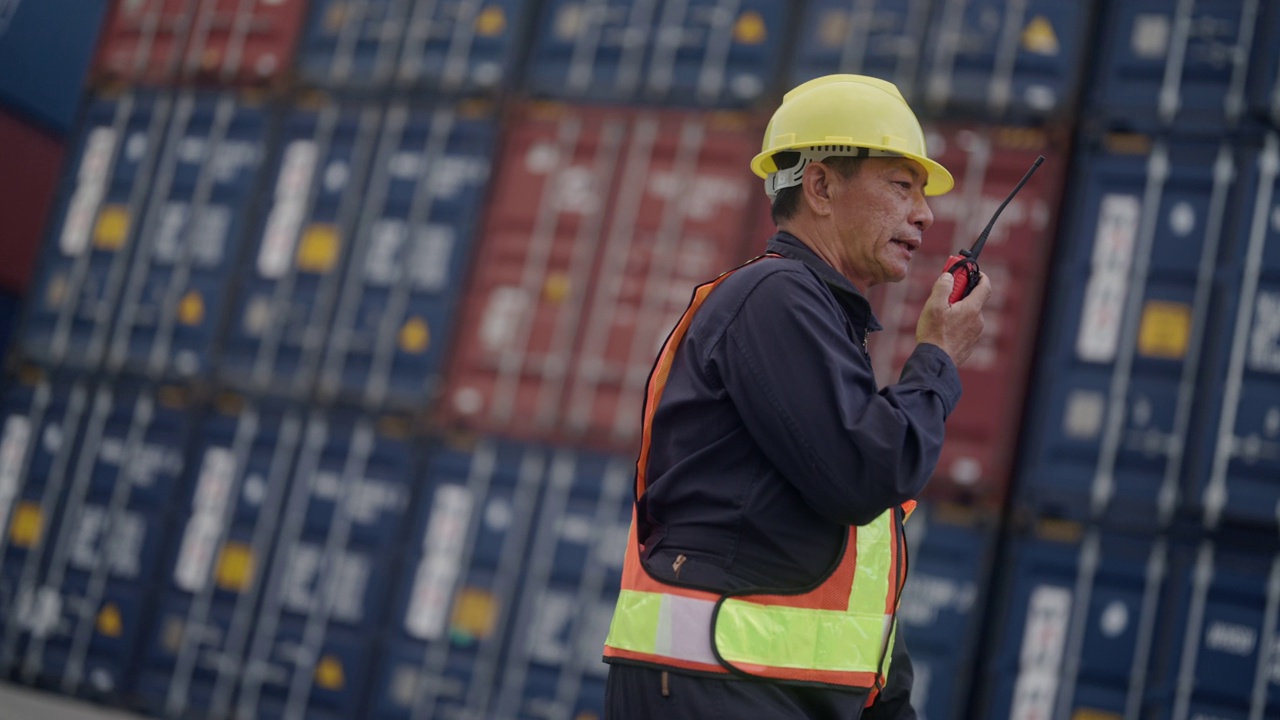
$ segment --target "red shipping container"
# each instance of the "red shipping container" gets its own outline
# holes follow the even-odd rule
[[[522,109],[507,139],[440,405],[443,422],[453,427],[628,453],[638,448],[644,385],[660,345],[687,305],[693,288],[764,248],[751,212],[753,196],[764,191],[748,167],[763,131],[743,115],[531,105]]]
[[[280,81],[291,66],[294,50],[303,23],[307,0],[115,0],[100,43],[94,73],[98,82],[125,82],[133,84],[168,84],[178,82],[204,82],[220,85],[269,85]]]
[[[979,257],[979,266],[992,280],[995,291],[984,312],[986,327],[982,340],[960,372],[964,396],[947,423],[946,440],[937,470],[924,496],[970,505],[993,514],[1000,510],[1009,489],[1045,281],[1068,154],[1066,145],[1042,130],[996,126],[938,126],[928,130],[930,155],[949,169],[957,181],[954,191],[929,200],[935,219],[902,282],[875,287],[867,295],[884,330],[871,335],[868,344],[880,385],[896,382],[905,361],[916,345],[915,328],[919,313],[948,256],[971,246],[994,212],[1039,155],[1045,155],[1045,163],[1003,211]],[[763,233],[774,231],[766,206],[762,212]]]
[[[13,116],[0,112],[0,289],[22,296],[28,287],[61,170],[64,148],[63,143]]]

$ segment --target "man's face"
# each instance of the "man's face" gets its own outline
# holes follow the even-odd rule
[[[831,173],[831,218],[839,243],[837,269],[862,290],[884,283],[904,280],[909,261],[921,245],[923,233],[934,221],[923,192],[928,174],[918,162],[904,158],[866,158],[850,177],[842,178],[836,171]]]

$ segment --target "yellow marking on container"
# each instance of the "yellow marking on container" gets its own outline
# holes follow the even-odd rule
[[[341,242],[337,228],[330,224],[312,224],[303,232],[297,251],[296,260],[298,269],[305,272],[327,273],[336,266],[340,254]]]
[[[413,316],[406,321],[399,332],[399,346],[404,352],[418,354],[426,351],[430,343],[430,332],[427,322],[421,317]]]
[[[477,34],[482,37],[496,37],[505,31],[507,24],[505,13],[501,7],[491,6],[481,11],[476,20],[475,27]]]
[[[249,588],[253,581],[254,575],[254,559],[251,548],[247,544],[236,542],[227,542],[221,550],[215,574],[215,581],[220,588],[237,592],[241,592]]]
[[[1122,720],[1122,716],[1116,713],[1099,710],[1091,708],[1077,708],[1072,715],[1072,720]]]
[[[126,243],[130,225],[130,216],[126,207],[118,205],[109,205],[103,207],[100,212],[95,226],[93,238],[95,248],[112,251],[120,250]]]
[[[326,12],[324,19],[324,25],[326,30],[333,33],[340,31],[346,22],[348,8],[345,3],[338,2],[330,5]]]
[[[113,603],[107,603],[100,611],[97,616],[96,623],[96,628],[98,633],[104,636],[113,638],[120,637],[123,633],[123,623],[121,615],[117,606]]]
[[[182,324],[193,326],[201,324],[205,316],[205,307],[202,296],[196,291],[192,290],[185,294],[181,300],[178,309],[178,319]]]
[[[326,690],[341,690],[345,684],[345,674],[341,662],[332,655],[325,655],[317,665],[315,672],[315,678],[317,685]]]
[[[1022,33],[1021,40],[1023,48],[1029,52],[1044,55],[1056,55],[1060,53],[1060,44],[1052,25],[1048,19],[1043,16],[1036,16],[1027,24]]]
[[[43,529],[43,513],[39,504],[27,500],[18,505],[14,512],[10,527],[10,540],[16,547],[30,548],[35,547],[40,541]]]
[[[767,37],[767,27],[762,17],[757,11],[747,11],[742,14],[735,23],[733,34],[735,42],[750,45],[757,45],[765,41]]]
[[[489,637],[493,634],[498,614],[498,604],[495,597],[490,591],[479,588],[462,588],[455,601],[450,626],[453,635],[466,640],[481,640]]]
[[[832,9],[824,12],[818,28],[818,41],[821,46],[828,48],[838,48],[843,46],[848,31],[850,19],[848,11],[840,9]]]
[[[544,298],[548,301],[555,303],[563,302],[570,295],[572,288],[572,283],[568,275],[561,273],[555,273],[548,275],[544,282],[543,291]]]
[[[1191,332],[1191,308],[1186,303],[1152,300],[1145,304],[1140,325],[1138,341],[1138,351],[1142,356],[1177,360],[1184,358],[1188,349]]]

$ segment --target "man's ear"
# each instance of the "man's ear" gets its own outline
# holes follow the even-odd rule
[[[831,182],[833,178],[831,169],[820,162],[810,162],[803,172],[802,181],[802,187],[804,199],[814,213],[821,217],[831,214]]]

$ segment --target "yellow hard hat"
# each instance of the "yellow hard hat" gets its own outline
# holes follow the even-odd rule
[[[835,155],[883,157],[905,157],[919,162],[927,172],[926,195],[941,195],[953,189],[954,179],[943,166],[927,157],[924,133],[916,117],[894,84],[877,78],[848,74],[836,74],[813,79],[789,91],[767,125],[761,153],[750,162],[753,172],[766,180],[766,188],[771,198],[781,189],[799,184],[806,161],[780,172],[773,159],[776,153],[790,151],[800,152],[803,160],[816,160]]]

